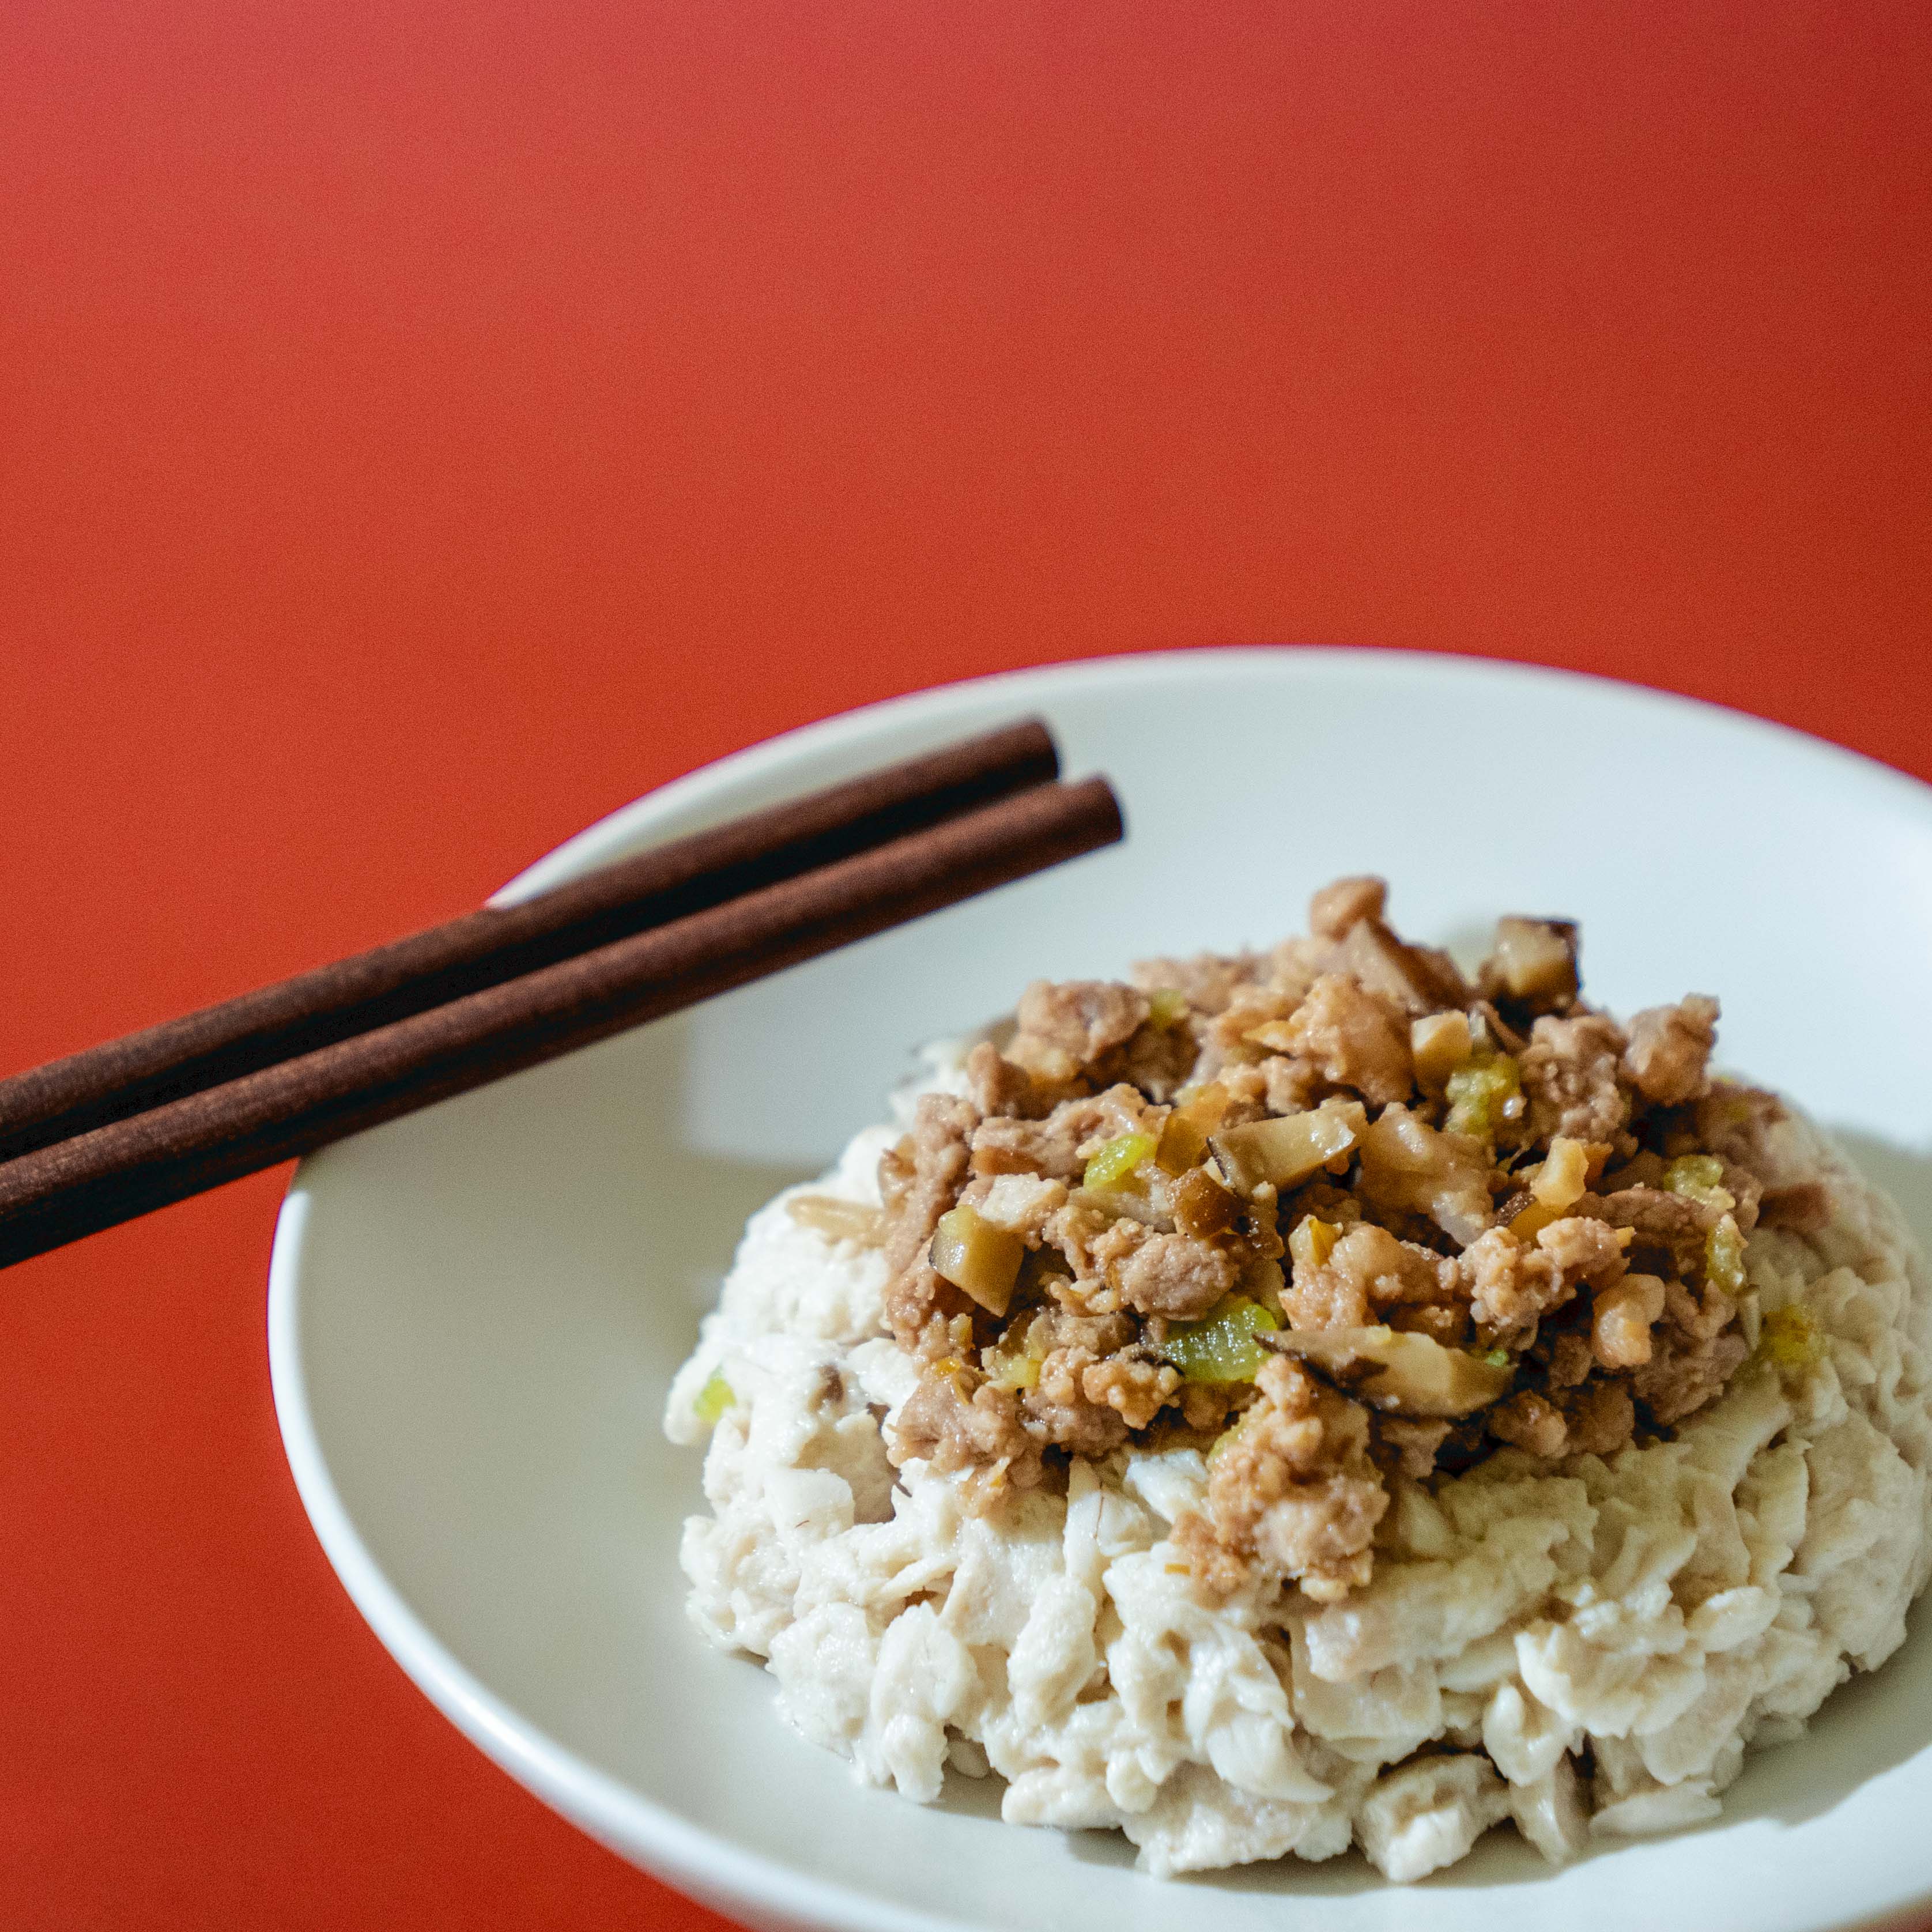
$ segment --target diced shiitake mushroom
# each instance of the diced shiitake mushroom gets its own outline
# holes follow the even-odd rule
[[[1460,1011],[1437,1013],[1412,1021],[1411,1026],[1411,1050],[1417,1082],[1424,1091],[1436,1096],[1442,1094],[1450,1075],[1472,1055],[1473,1042],[1468,1016]]]
[[[1229,1095],[1219,1083],[1210,1083],[1190,1093],[1184,1093],[1165,1122],[1156,1150],[1156,1163],[1168,1174],[1180,1175],[1197,1165],[1207,1153],[1210,1135],[1219,1124],[1228,1105]]]
[[[1371,994],[1414,1016],[1460,1004],[1468,992],[1448,956],[1406,944],[1378,919],[1364,919],[1352,928],[1342,943],[1337,967]]]
[[[1242,1202],[1204,1167],[1190,1169],[1174,1185],[1171,1193],[1171,1211],[1179,1232],[1198,1239],[1210,1239],[1233,1227],[1242,1214]]]
[[[1384,1210],[1425,1213],[1462,1246],[1467,1246],[1495,1222],[1489,1183],[1491,1156],[1482,1141],[1451,1131],[1437,1132],[1403,1106],[1388,1106],[1362,1136],[1358,1190],[1366,1203]]]
[[[1510,999],[1544,1004],[1568,1002],[1578,992],[1576,926],[1571,922],[1510,916],[1498,920],[1494,946],[1486,965]]]
[[[1289,1115],[1244,1124],[1210,1135],[1209,1142],[1221,1171],[1237,1193],[1250,1197],[1263,1184],[1283,1190],[1298,1185],[1333,1162],[1344,1159],[1358,1144],[1366,1127],[1366,1111],[1360,1102],[1329,1100],[1318,1108]]]
[[[932,1241],[929,1258],[935,1271],[994,1316],[1006,1314],[1025,1250],[1022,1238],[986,1220],[968,1205],[961,1204],[940,1217]]]
[[[1496,1402],[1508,1390],[1514,1376],[1514,1362],[1496,1360],[1442,1346],[1426,1335],[1377,1327],[1280,1330],[1255,1338],[1260,1346],[1298,1358],[1346,1386],[1350,1392],[1379,1410],[1417,1419],[1456,1419]]]

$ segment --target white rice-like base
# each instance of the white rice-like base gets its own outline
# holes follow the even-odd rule
[[[1825,1360],[1796,1379],[1751,1364],[1670,1442],[1548,1465],[1506,1450],[1460,1477],[1398,1484],[1370,1586],[1325,1608],[1252,1591],[1210,1607],[1166,1538],[1205,1486],[1198,1451],[1074,1462],[1067,1496],[1022,1494],[990,1517],[968,1508],[959,1475],[888,1463],[880,1428],[914,1388],[916,1366],[882,1330],[883,1258],[797,1225],[785,1206],[800,1191],[877,1202],[877,1164],[898,1127],[862,1132],[825,1180],[782,1195],[751,1220],[716,1311],[670,1394],[665,1428],[676,1442],[701,1442],[698,1395],[720,1373],[736,1399],[711,1432],[704,1480],[711,1514],[689,1519],[682,1540],[692,1620],[712,1643],[766,1659],[784,1716],[806,1738],[848,1756],[860,1778],[931,1802],[947,1768],[1006,1779],[1002,1816],[1015,1824],[1121,1829],[1157,1876],[1281,1858],[1329,1858],[1356,1842],[1390,1879],[1412,1880],[1457,1859],[1503,1818],[1556,1862],[1598,1837],[1662,1833],[1712,1819],[1748,1748],[1793,1737],[1835,1686],[1890,1655],[1931,1568],[1932,1419],[1926,1269],[1894,1207],[1804,1121],[1781,1127],[1786,1163],[1831,1176],[1839,1214],[1820,1235],[1760,1232],[1748,1243],[1746,1319],[1801,1303],[1829,1342]],[[1570,1755],[1588,1745],[1594,1780],[1582,1790]]]

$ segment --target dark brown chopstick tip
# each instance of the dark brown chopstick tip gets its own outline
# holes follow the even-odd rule
[[[362,954],[0,1081],[0,1160],[16,1157],[392,1022],[625,937],[823,866],[1055,779],[1059,753],[1046,723],[1035,716],[936,748],[658,846],[512,906],[490,907]]]

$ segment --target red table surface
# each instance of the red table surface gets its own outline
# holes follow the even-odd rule
[[[2,581],[0,1065],[23,1066],[456,913],[582,824],[697,764],[803,721],[923,684],[1042,660],[1202,643],[1304,640],[1441,648],[1586,668],[1748,706],[1928,776],[1932,16],[1922,5],[1400,5],[1373,0],[1026,6],[839,0],[151,0],[110,8],[15,0],[0,21]],[[0,1298],[0,1916],[31,1928],[716,1926],[556,1820],[435,1715],[360,1624],[310,1537],[278,1449],[266,1370],[262,1285],[280,1172],[16,1269]]]

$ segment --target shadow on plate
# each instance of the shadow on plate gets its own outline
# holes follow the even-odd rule
[[[610,1118],[596,1123],[596,1132],[623,1138],[631,1172],[650,1174],[652,1198],[677,1203],[677,1215],[654,1218],[647,1238],[658,1278],[680,1292],[691,1342],[695,1341],[696,1316],[712,1310],[748,1217],[782,1190],[814,1177],[823,1165],[770,1159],[753,1144],[726,1145],[692,1130],[699,1074],[692,1022],[682,1018],[640,1030],[626,1040],[622,1078],[610,1092]],[[656,1106],[639,1105],[641,1094],[660,1096]]]

